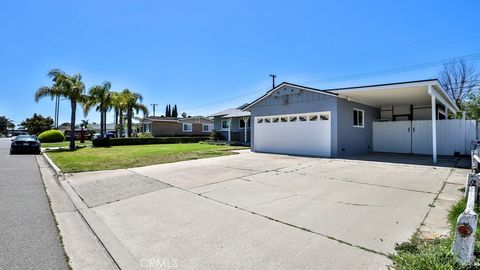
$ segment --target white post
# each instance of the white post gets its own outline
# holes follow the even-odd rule
[[[448,120],[449,119],[448,116],[448,107],[445,106],[445,119]]]
[[[231,124],[232,120],[230,117],[228,120],[228,140],[230,143],[231,139]]]
[[[431,109],[432,125],[432,147],[433,163],[437,163],[437,143],[436,116],[436,100],[432,85],[429,85],[429,92],[431,95],[431,105],[432,111]]]
[[[244,125],[245,129],[244,127],[244,141],[246,144],[247,140],[247,126],[249,117],[243,117]]]

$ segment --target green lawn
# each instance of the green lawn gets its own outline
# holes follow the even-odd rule
[[[69,147],[70,141],[62,141],[64,142],[50,143],[42,143],[41,146],[43,148],[60,147]],[[92,142],[88,140],[85,140],[85,143],[80,143],[80,141],[76,141],[75,144],[77,146],[88,146],[92,144]]]
[[[57,150],[47,151],[47,154],[63,172],[78,172],[137,167],[155,164],[168,163],[180,161],[235,154],[229,150],[246,149],[246,147],[221,146],[197,143],[190,144],[158,144],[144,145],[124,146],[102,147],[86,147],[73,151]]]

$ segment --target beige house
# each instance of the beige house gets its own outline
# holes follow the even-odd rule
[[[213,129],[214,123],[212,119],[206,117],[200,116],[196,116],[184,118],[149,116],[151,117],[145,117],[141,122],[141,128],[142,132],[149,132],[155,137],[182,136],[208,136]]]

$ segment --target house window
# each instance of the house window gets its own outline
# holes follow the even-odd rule
[[[192,132],[192,123],[184,123],[183,126],[183,132]]]
[[[202,132],[211,132],[213,129],[213,125],[209,124],[203,124],[202,130],[204,131]]]
[[[353,126],[356,127],[364,127],[364,111],[359,109],[353,109]]]
[[[229,128],[229,124],[228,120],[222,120],[221,123],[221,128],[224,130],[228,130]]]
[[[196,122],[200,122],[200,118],[196,118]]]
[[[244,119],[240,119],[239,122],[239,127],[240,129],[244,129],[245,127],[245,123]],[[247,122],[247,129],[250,128],[250,118]]]
[[[143,124],[143,132],[152,132],[152,124],[150,123],[146,123],[148,124]]]

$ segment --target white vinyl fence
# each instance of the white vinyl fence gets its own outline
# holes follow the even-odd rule
[[[412,121],[375,122],[373,122],[373,151],[378,152],[405,153],[422,154],[432,154],[432,124],[431,120],[416,120]],[[467,156],[473,148],[472,142],[477,139],[477,122],[473,120],[451,119],[453,120],[437,120],[437,155],[452,155],[456,152]]]

